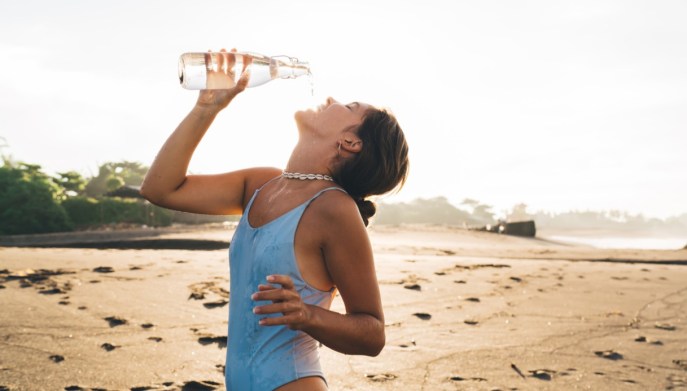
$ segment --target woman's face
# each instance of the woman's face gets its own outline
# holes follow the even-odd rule
[[[295,114],[295,118],[298,126],[301,131],[311,131],[322,136],[338,136],[341,132],[361,124],[367,110],[373,106],[364,103],[354,102],[347,104],[343,104],[329,97],[326,102],[315,109],[300,111]]]

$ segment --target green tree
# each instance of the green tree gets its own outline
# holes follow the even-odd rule
[[[79,173],[75,171],[69,171],[67,172],[57,173],[58,177],[54,178],[54,182],[61,187],[62,191],[61,198],[64,199],[71,197],[78,196],[84,194],[85,188],[87,182],[85,178]]]
[[[461,205],[463,205],[471,209],[471,214],[474,219],[480,222],[486,224],[494,222],[494,214],[492,211],[492,206],[485,204],[483,204],[476,200],[467,198],[462,201]]]
[[[437,224],[464,225],[474,225],[476,222],[468,213],[453,206],[446,197],[436,197],[428,199],[418,198],[409,203],[385,204],[379,204],[378,213],[373,217],[375,224],[397,224],[406,223]]]
[[[10,147],[9,146],[4,137],[0,137],[0,156],[2,160],[2,165],[5,166],[11,166],[13,165],[11,156],[4,153],[2,153],[2,149]]]
[[[112,187],[119,183],[120,185],[140,186],[149,168],[140,163],[136,162],[122,161],[124,162],[108,162],[99,166],[99,171],[97,176],[91,178],[86,185],[85,190],[85,194],[92,197],[99,197],[109,191],[116,189]]]
[[[114,175],[109,177],[109,178],[106,182],[106,189],[108,192],[113,191],[119,188],[125,184],[125,182],[121,177]]]
[[[65,211],[60,204],[58,198],[62,190],[52,179],[41,171],[38,165],[19,163],[15,167],[7,165],[0,166],[0,234],[6,235],[17,234],[40,233],[63,231],[71,229],[71,223]]]

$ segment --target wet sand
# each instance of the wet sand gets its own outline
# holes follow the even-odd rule
[[[452,390],[609,389],[618,390],[675,389],[687,387],[687,250],[601,250],[538,239],[527,239],[435,226],[375,227],[371,231],[386,318],[387,346],[378,357],[347,356],[322,348],[322,363],[332,390]],[[137,249],[53,248],[0,247],[0,390],[222,390],[229,294],[227,249],[213,250],[148,249],[141,245]],[[165,233],[154,238],[161,241],[229,241],[231,229],[218,229]],[[337,297],[332,309],[342,311],[344,303]]]

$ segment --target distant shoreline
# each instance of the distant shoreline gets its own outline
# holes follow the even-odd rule
[[[132,227],[106,227],[102,229],[53,233],[0,236],[0,247],[80,248],[113,249],[172,249],[211,250],[228,248],[231,232],[235,227],[235,222],[221,224],[217,223],[187,225],[183,224],[157,228],[136,226]],[[546,240],[576,246],[604,249],[624,248],[629,249],[662,250],[682,250],[687,244],[687,236],[667,235],[651,231],[646,232],[602,229],[572,229],[568,230],[554,229],[539,229],[535,239]],[[383,225],[371,225],[370,232],[385,232],[397,230],[421,232],[468,232],[466,228],[458,226],[438,224],[415,224]],[[209,232],[213,233],[210,238],[206,237]],[[500,235],[492,233],[487,235]]]

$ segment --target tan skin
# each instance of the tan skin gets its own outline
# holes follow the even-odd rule
[[[298,267],[306,282],[321,290],[338,289],[345,305],[345,314],[303,303],[289,276],[270,275],[253,295],[252,300],[273,302],[256,308],[256,313],[263,314],[281,313],[281,317],[267,318],[259,323],[264,327],[285,326],[295,330],[301,330],[332,349],[345,354],[378,355],[385,344],[384,319],[370,241],[355,202],[345,193],[336,190],[325,192],[311,203],[304,213],[297,229],[294,244]],[[219,112],[244,90],[249,78],[248,72],[244,72],[234,88],[226,90],[202,90],[195,106],[164,144],[154,161],[141,188],[142,195],[155,204],[172,209],[195,213],[225,215],[242,213],[256,189],[282,173],[276,168],[253,168],[215,175],[187,175],[188,165],[198,144]],[[343,105],[330,98],[316,110],[301,111],[295,116],[300,138],[285,169],[294,172],[332,174],[341,160],[352,156],[364,147],[355,134],[355,126],[361,123],[368,105],[357,103]],[[307,181],[279,178],[266,185],[254,202],[247,220],[254,227],[262,226],[309,199],[319,190],[336,185],[326,181]],[[326,384],[320,377],[307,377],[282,386],[278,390],[327,390]],[[225,53],[224,63],[230,66],[233,59],[231,53]],[[227,77],[219,72],[216,77]]]

